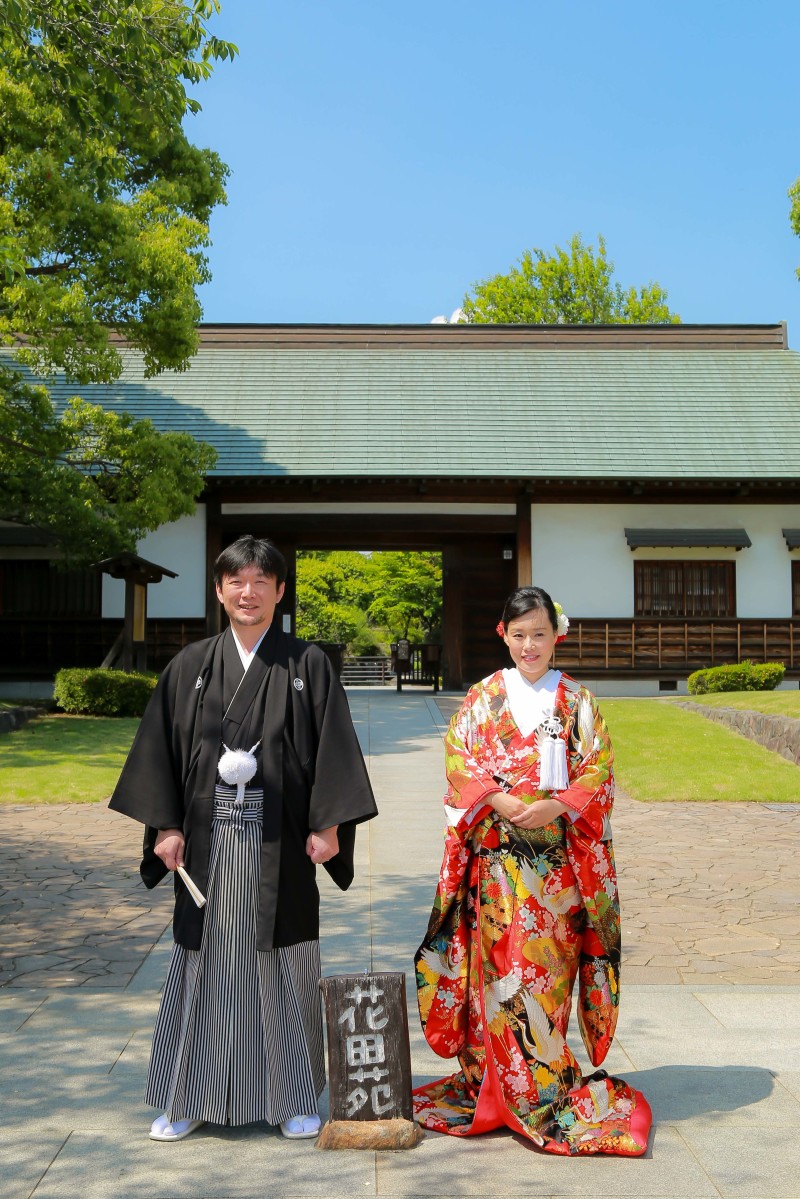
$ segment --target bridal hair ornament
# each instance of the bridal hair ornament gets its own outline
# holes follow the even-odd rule
[[[565,639],[568,633],[570,625],[569,619],[564,612],[560,604],[554,601],[554,606],[557,617],[557,623],[555,644],[558,644]],[[501,638],[505,636],[506,630],[502,620],[496,625],[496,632]]]
[[[539,786],[541,790],[554,791],[565,791],[569,786],[567,763],[566,744],[561,734],[563,729],[560,722],[552,713],[539,726],[536,733],[536,743],[539,754]]]
[[[239,804],[243,803],[245,786],[254,777],[257,767],[257,761],[254,755],[260,743],[260,739],[250,750],[238,749],[231,749],[223,743],[224,752],[218,763],[218,772],[224,782],[237,788],[235,802]]]

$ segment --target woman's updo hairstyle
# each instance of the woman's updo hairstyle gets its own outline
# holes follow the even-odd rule
[[[502,624],[507,632],[510,621],[517,619],[534,610],[544,610],[554,631],[558,634],[558,617],[553,600],[549,594],[540,587],[521,587],[511,593],[505,603],[502,616]]]

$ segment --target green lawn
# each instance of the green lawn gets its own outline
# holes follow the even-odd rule
[[[781,715],[800,719],[800,689],[792,690],[718,693],[684,697],[689,701],[713,707],[728,707],[754,710],[771,715]]]
[[[615,751],[615,770],[620,787],[634,798],[645,801],[721,801],[800,802],[800,768],[753,742],[696,713],[686,711],[662,699],[608,700],[601,701],[601,710],[608,724]]]
[[[18,730],[0,736],[0,803],[38,803],[99,802],[109,797],[117,780],[138,724],[138,720],[60,715],[50,715],[37,718]]]
[[[601,704],[615,747],[615,766],[620,787],[636,799],[647,801],[723,801],[800,802],[800,768],[717,724],[662,699],[606,699]],[[38,718],[17,731],[0,736],[0,803],[98,802],[107,799],[115,784],[139,721],[135,720],[49,715]],[[748,697],[795,699],[793,693],[742,693]],[[742,692],[711,698],[721,700],[741,696]]]

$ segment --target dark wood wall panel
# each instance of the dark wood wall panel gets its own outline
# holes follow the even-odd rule
[[[449,686],[470,685],[510,662],[506,649],[496,632],[496,626],[501,618],[504,601],[517,584],[517,566],[514,559],[503,559],[503,550],[509,543],[502,538],[480,538],[461,548],[460,578],[461,600],[461,677],[449,679]]]
[[[1,672],[6,677],[50,677],[59,669],[65,667],[99,667],[122,629],[122,620],[102,619],[9,617],[0,619],[0,640],[3,645]],[[203,619],[179,619],[149,618],[147,624],[147,664],[149,670],[161,671],[176,653],[186,645],[205,637],[205,623]]]

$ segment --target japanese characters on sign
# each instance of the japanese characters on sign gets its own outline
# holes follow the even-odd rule
[[[404,979],[402,972],[331,978],[323,979],[321,984],[325,996],[329,1047],[331,1119],[361,1120],[399,1118],[411,1119],[410,1059]]]

